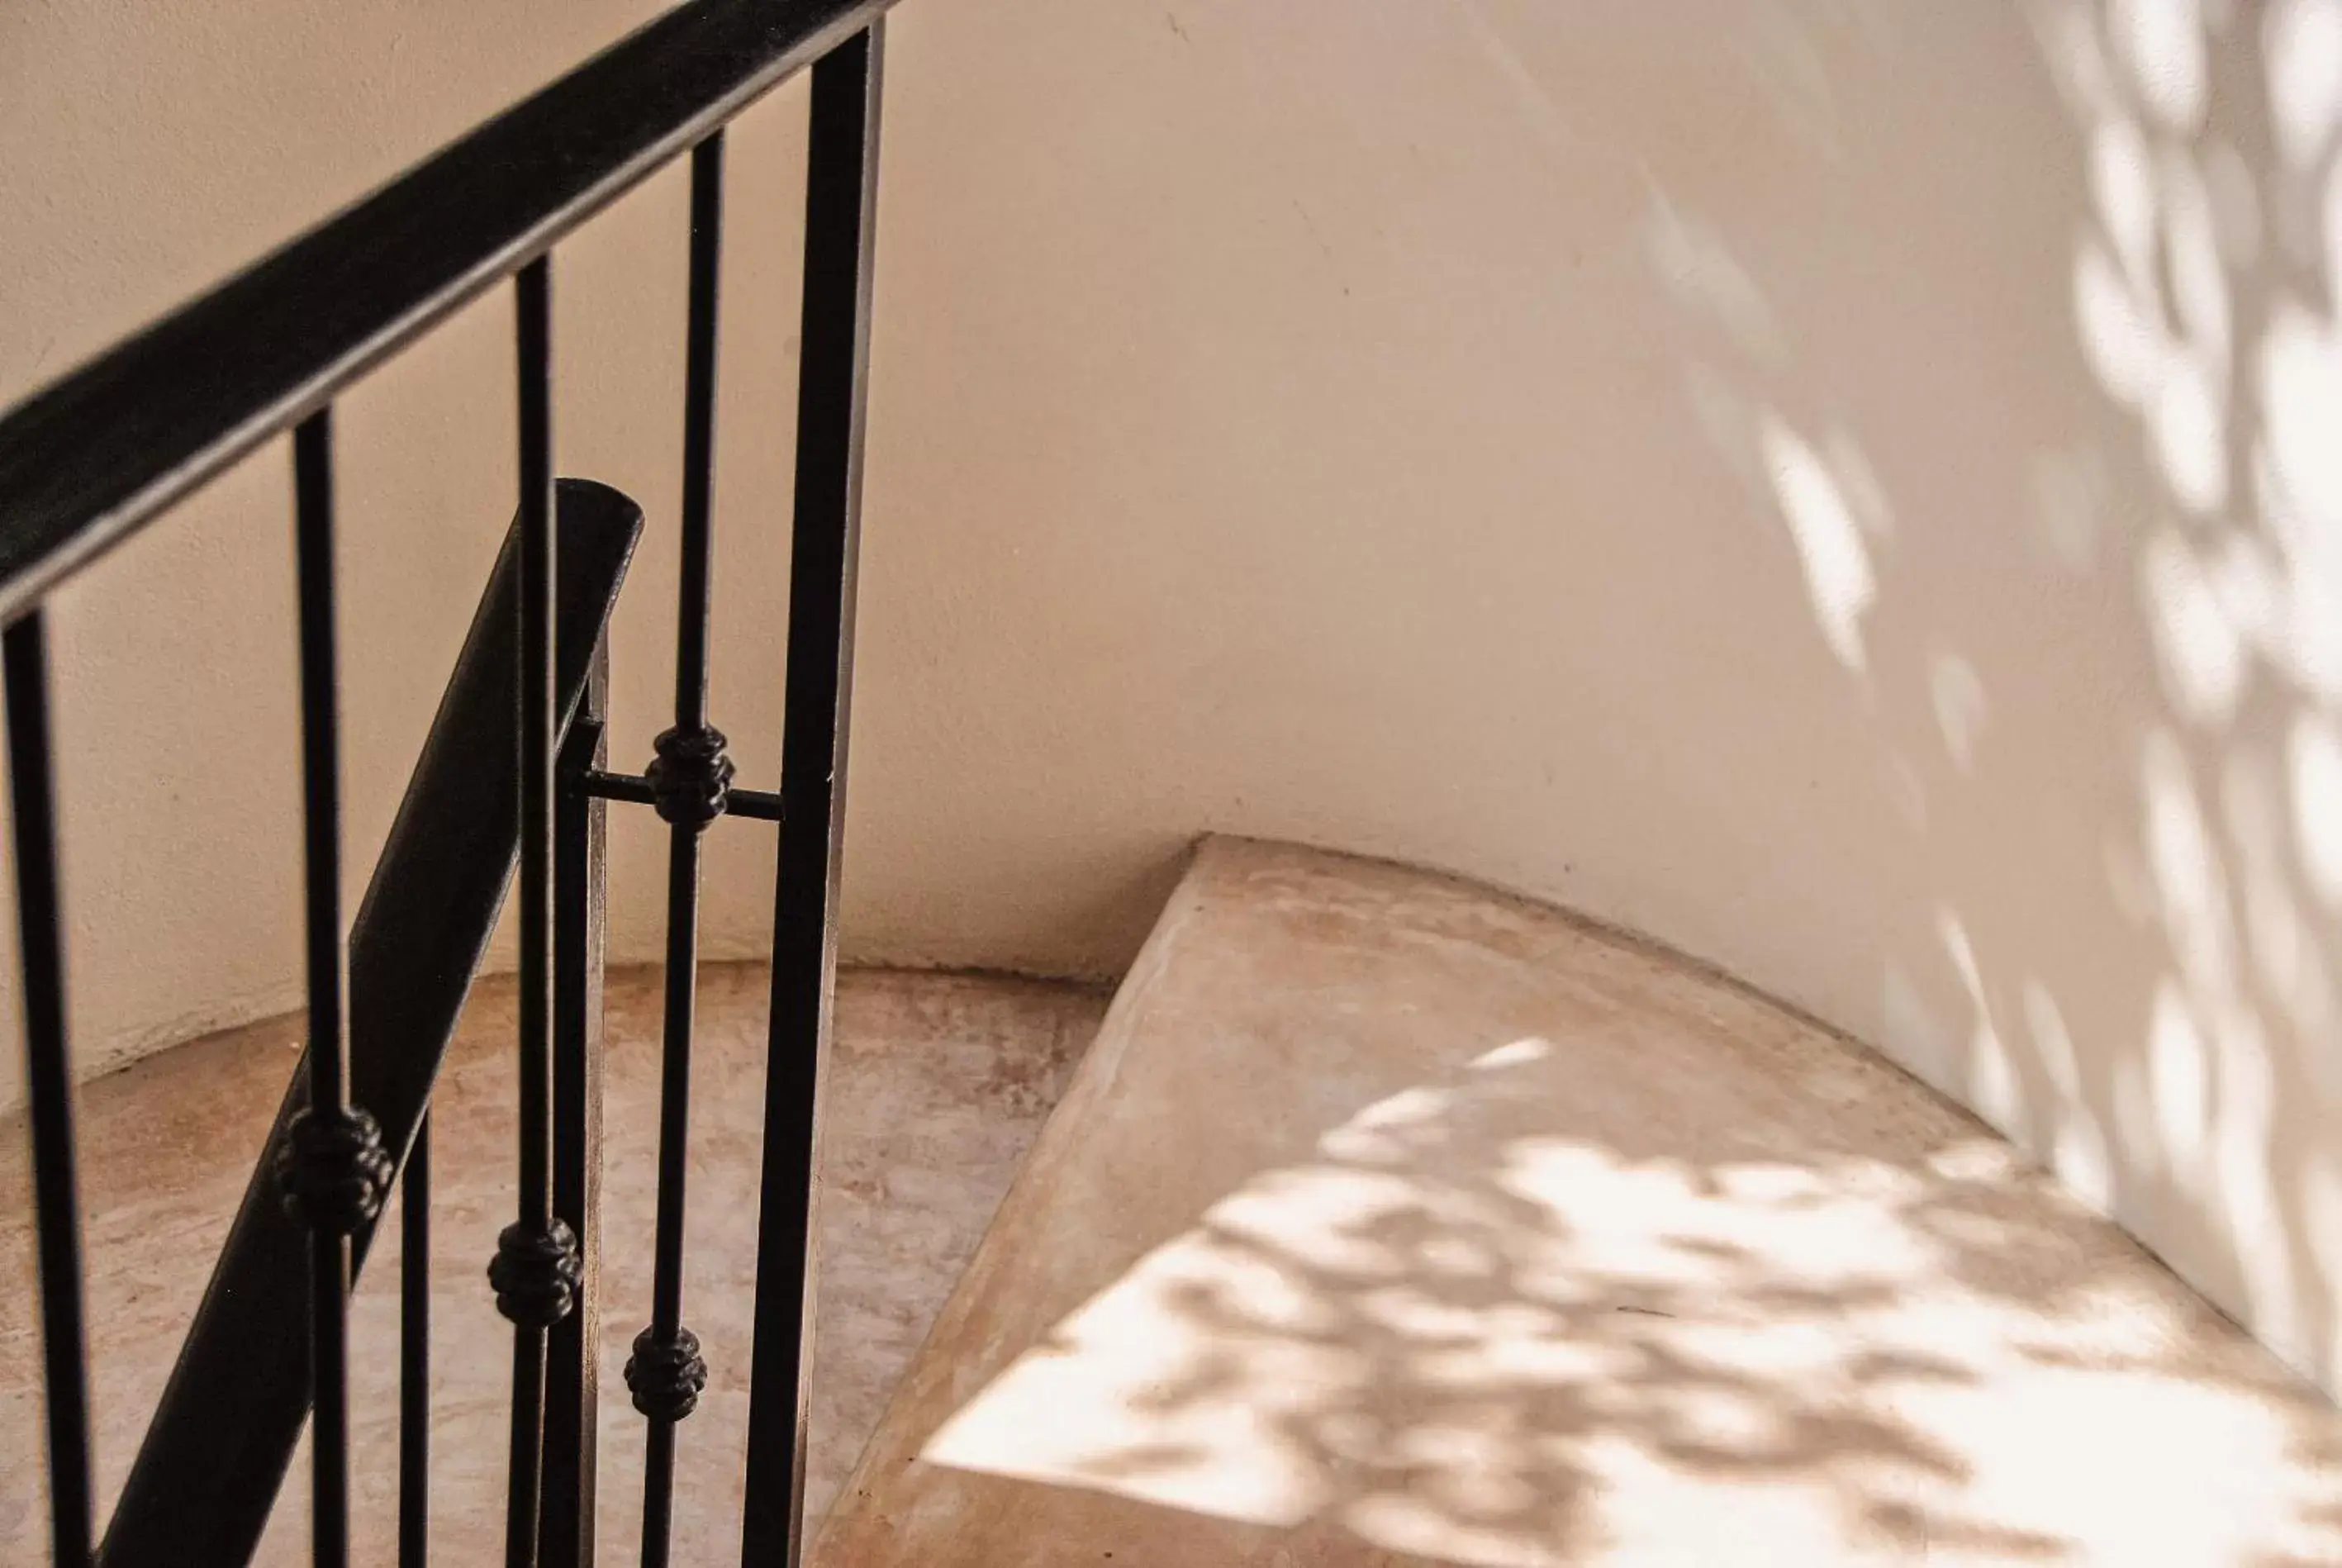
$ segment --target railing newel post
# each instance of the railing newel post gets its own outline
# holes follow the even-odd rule
[[[883,18],[824,56],[814,67],[809,116],[804,285],[777,864],[743,1545],[744,1568],[795,1568],[803,1552],[803,1490],[816,1283],[814,1185],[833,1008],[866,393],[883,53]]]

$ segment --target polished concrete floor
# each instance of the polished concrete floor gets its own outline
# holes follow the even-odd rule
[[[1967,1116],[1863,1050],[1695,966],[1545,909],[1440,877],[1282,845],[1208,844],[1162,918],[829,1521],[815,1568],[1823,1568],[1857,1564],[2106,1564],[2112,1568],[2301,1568],[2342,1563],[2342,1418],[2145,1253]]]
[[[871,972],[843,976],[826,1134],[819,1323],[807,1486],[809,1510],[825,1508],[967,1258],[1104,1011],[1105,996],[1079,989],[983,978]],[[85,1087],[79,1104],[101,1506],[118,1488],[295,1056],[296,1024],[283,1019],[184,1046]],[[514,1191],[511,987],[490,980],[475,994],[435,1096],[434,1560],[459,1564],[499,1562],[510,1339],[482,1277]],[[765,974],[760,966],[713,966],[704,972],[695,1083],[686,1320],[705,1343],[710,1389],[679,1435],[676,1563],[736,1563],[762,1075]],[[655,973],[614,975],[607,1014],[601,1525],[604,1562],[636,1561],[643,1443],[619,1378],[630,1338],[647,1315],[655,1192],[659,1001]],[[25,1155],[21,1118],[0,1121],[0,1563],[47,1562]],[[354,1304],[356,1561],[387,1564],[394,1535],[397,1245],[395,1208]],[[305,1461],[299,1461],[257,1561],[274,1566],[305,1563]]]

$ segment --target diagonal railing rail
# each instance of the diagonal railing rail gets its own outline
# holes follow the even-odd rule
[[[510,769],[481,764],[513,751],[518,578],[517,538],[508,539],[482,599],[349,939],[349,1095],[377,1120],[388,1149],[402,1154],[412,1144],[461,1008],[512,880],[518,842],[517,793]],[[303,1342],[308,1237],[280,1203],[272,1165],[309,1093],[315,1042],[296,1068],[100,1550],[107,1568],[245,1562],[260,1536],[311,1401],[306,1369],[298,1359],[255,1351]],[[639,508],[614,489],[571,480],[561,486],[561,663],[556,696],[564,721],[579,707],[596,646],[643,524]],[[374,1236],[371,1217],[351,1235],[354,1262],[362,1265]]]

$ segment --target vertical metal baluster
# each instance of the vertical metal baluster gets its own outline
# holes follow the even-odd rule
[[[778,856],[743,1550],[745,1568],[795,1568],[801,1548],[805,1429],[815,1290],[813,1183],[818,1154],[818,1101],[830,1036],[865,416],[883,27],[876,22],[817,63],[812,74],[799,397]]]
[[[430,1430],[430,1203],[431,1121],[427,1109],[416,1130],[401,1180],[401,1338],[398,1500],[398,1568],[425,1568],[427,1561]]]
[[[581,1275],[575,1237],[554,1213],[550,1164],[554,738],[556,726],[554,654],[555,564],[551,405],[549,263],[542,257],[522,268],[515,280],[520,454],[519,734],[520,801],[519,869],[518,1219],[503,1232],[489,1273],[500,1312],[515,1325],[506,1528],[506,1568],[535,1568],[537,1557],[547,1331],[569,1313]]]
[[[696,1338],[681,1323],[691,1046],[695,1014],[701,833],[723,810],[733,771],[723,735],[707,718],[707,649],[711,596],[711,505],[724,143],[720,130],[701,143],[693,153],[682,532],[674,726],[656,738],[656,758],[648,769],[658,813],[670,825],[662,1087],[653,1313],[651,1324],[636,1337],[625,1373],[635,1408],[648,1419],[642,1542],[644,1568],[665,1568],[669,1557],[676,1424],[693,1411],[708,1375]]]
[[[556,804],[554,1113],[554,1183],[555,1213],[576,1237],[582,1267],[575,1307],[549,1333],[539,1568],[593,1568],[597,1473],[599,1305],[599,1203],[602,1125],[601,1075],[604,939],[605,804],[585,790],[585,777],[605,761],[604,722],[607,681],[607,643],[597,642],[578,710],[561,748]]]
[[[331,412],[314,413],[295,429],[294,445],[304,801],[309,1095],[307,1108],[292,1121],[278,1157],[287,1211],[310,1228],[313,1440],[312,1557],[318,1568],[344,1568],[348,1561],[348,1412],[346,1332],[350,1235],[379,1211],[393,1171],[373,1117],[349,1104],[340,893],[337,683],[335,619]]]
[[[90,1563],[93,1524],[82,1268],[70,1073],[66,1044],[62,943],[45,622],[37,607],[0,633],[0,679],[5,679],[9,779],[12,798],[44,1358],[53,1559],[59,1568],[84,1568]]]

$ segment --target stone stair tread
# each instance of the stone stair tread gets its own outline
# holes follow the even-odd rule
[[[1204,844],[834,1509],[814,1558],[824,1568],[993,1568],[1101,1563],[1175,1568],[2075,1562],[2199,1563],[2342,1562],[2342,1419],[2127,1237],[1961,1112],[1857,1045],[1692,963],[1551,910],[1440,876],[1284,845],[1219,838]]]

